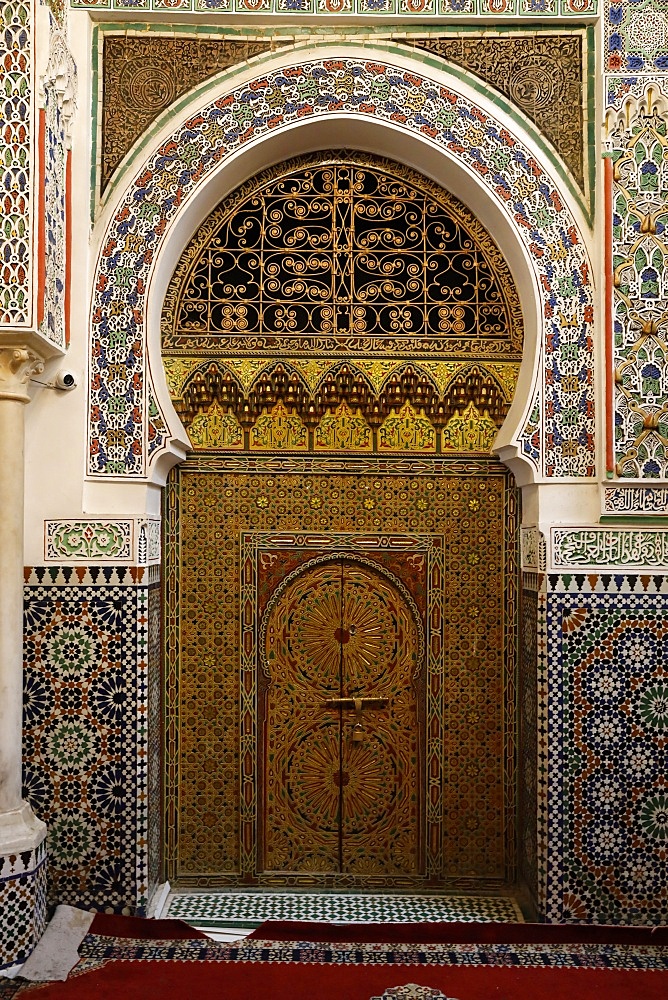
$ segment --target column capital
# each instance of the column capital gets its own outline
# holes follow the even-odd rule
[[[44,363],[42,358],[26,345],[0,345],[0,400],[9,399],[27,403],[30,399],[27,390],[27,385],[30,379],[43,371]]]

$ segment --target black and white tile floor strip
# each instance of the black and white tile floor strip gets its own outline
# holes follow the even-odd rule
[[[241,891],[235,890],[224,892],[172,892],[168,898],[160,916],[181,919],[208,932],[234,934],[235,930],[255,928],[266,920],[294,920],[339,923],[390,923],[447,921],[522,922],[524,918],[517,902],[511,897],[345,893]]]

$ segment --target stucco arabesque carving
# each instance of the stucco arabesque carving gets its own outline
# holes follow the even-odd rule
[[[557,528],[551,528],[552,563],[555,568],[584,568],[604,566],[659,571],[668,564],[668,532],[664,529],[654,529],[578,527]]]
[[[5,399],[17,400],[21,402],[28,402],[30,398],[27,392],[27,385],[30,379],[44,370],[44,364],[42,358],[26,346],[7,345],[0,347],[0,400]]]
[[[607,486],[603,487],[603,498],[602,513],[605,515],[652,514],[656,516],[668,517],[668,487],[647,485],[637,486]]]
[[[77,110],[77,72],[76,65],[68,47],[66,38],[62,30],[55,29],[50,34],[49,56],[46,69],[41,81],[43,93],[51,88],[55,94],[62,117],[65,140],[69,146],[71,136],[71,127]]]
[[[605,120],[605,131],[608,142],[614,144],[614,139],[631,133],[635,120],[639,117],[646,117],[655,114],[662,118],[668,115],[668,96],[662,86],[662,81],[653,78],[647,81],[641,92],[631,92],[626,95],[619,104],[610,106],[606,111]]]

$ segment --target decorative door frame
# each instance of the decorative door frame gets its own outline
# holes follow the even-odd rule
[[[235,873],[180,877],[181,886],[244,885],[296,887],[301,886],[414,889],[431,885],[458,890],[496,890],[515,881],[517,841],[517,707],[518,514],[517,491],[510,474],[500,463],[474,456],[436,458],[216,455],[200,454],[173,472],[168,488],[165,581],[165,797],[164,876],[172,882],[179,879],[177,820],[182,811],[180,762],[179,565],[180,554],[179,487],[180,473],[243,473],[259,476],[312,474],[335,475],[432,478],[504,477],[503,520],[506,529],[504,569],[504,622],[499,622],[505,667],[502,682],[504,722],[498,763],[502,774],[504,875],[500,877],[453,875],[446,872],[444,813],[444,784],[446,776],[446,676],[444,672],[445,631],[448,619],[445,549],[448,537],[437,533],[404,532],[243,530],[240,534],[239,625],[239,734],[237,748],[239,763],[239,868]],[[340,876],[336,878],[258,873],[258,776],[259,766],[258,673],[261,668],[261,643],[258,598],[261,559],[280,552],[304,554],[317,552],[328,558],[350,555],[383,572],[383,556],[414,554],[425,559],[424,579],[428,586],[419,606],[425,625],[425,775],[424,802],[425,834],[425,874],[416,878]]]
[[[495,446],[521,483],[592,478],[595,474],[595,411],[592,332],[594,295],[585,214],[568,177],[537,131],[503,98],[483,93],[475,79],[444,65],[435,67],[427,55],[394,44],[366,41],[363,45],[344,42],[302,46],[252,60],[244,70],[223,73],[197,88],[176,111],[166,112],[126,163],[127,186],[111,197],[94,228],[99,253],[93,276],[90,318],[89,479],[147,481],[163,484],[169,468],[185,457],[189,442],[170,399],[160,359],[160,314],[164,294],[177,257],[193,231],[223,197],[247,177],[287,155],[340,145],[369,150],[412,165],[474,207],[479,218],[493,235],[516,277],[525,323],[525,350],[516,399]],[[237,110],[252,107],[255,118],[247,128],[240,128]]]
[[[303,572],[322,563],[346,559],[370,569],[387,579],[403,597],[411,608],[419,636],[419,667],[424,675],[419,687],[425,698],[423,707],[418,701],[418,714],[424,706],[426,716],[420,727],[422,737],[429,730],[432,735],[429,759],[426,744],[420,746],[419,775],[429,784],[419,789],[420,804],[418,857],[422,860],[424,872],[417,876],[372,876],[374,885],[386,884],[393,887],[414,887],[425,883],[437,870],[435,858],[429,856],[427,844],[442,841],[442,817],[437,816],[441,793],[442,771],[441,761],[436,759],[437,731],[442,728],[441,695],[440,684],[428,682],[437,675],[438,652],[442,646],[443,620],[441,596],[431,584],[432,580],[443,572],[443,550],[440,537],[427,535],[378,535],[349,532],[331,533],[253,532],[242,534],[242,608],[258,607],[258,590],[260,567],[264,556],[285,551],[304,553],[305,561],[283,579],[262,612],[258,628],[244,628],[241,640],[243,674],[255,668],[256,681],[262,682],[262,675],[269,677],[263,651],[264,627],[273,603],[283,589]],[[260,740],[262,727],[258,717],[261,706],[260,691],[256,688],[251,699],[242,684],[241,727],[240,744],[248,748],[252,743],[257,751],[252,761],[247,753],[240,757],[242,788],[253,783],[258,790],[262,789]],[[425,578],[428,597],[424,622],[411,592],[402,581],[369,555],[378,551],[395,551],[420,553],[426,559]],[[246,814],[242,798],[242,826],[249,822],[255,827],[255,852],[254,870],[261,873],[262,816],[257,795],[254,818]],[[318,877],[309,873],[308,884],[339,885],[368,885],[370,879],[343,873]],[[261,874],[261,884],[289,885],[299,881],[293,875]],[[254,718],[255,726],[246,734],[244,723]],[[429,632],[431,622],[439,622],[433,636]],[[430,814],[425,813],[427,801],[432,803]],[[314,552],[322,553],[312,558],[307,555]],[[246,839],[245,830],[241,839],[242,846]],[[247,763],[254,769],[246,772]]]
[[[170,109],[128,159],[123,178],[96,222],[93,239],[99,254],[92,281],[89,421],[90,460],[86,490],[94,510],[104,496],[142,482],[163,485],[170,468],[185,458],[189,442],[170,401],[160,357],[160,311],[173,266],[193,231],[219,201],[244,179],[285,156],[340,144],[368,150],[411,164],[474,206],[511,266],[520,293],[525,321],[525,353],[515,403],[497,441],[497,451],[520,483],[592,481],[595,471],[595,399],[593,353],[594,293],[590,260],[591,237],[582,207],[537,131],[503,99],[490,99],[466,73],[434,66],[429,58],[395,45],[367,42],[362,45],[337,42],[280,52],[251,62],[245,71],[223,74],[192,92],[178,109]],[[245,94],[286,99],[303,77],[323,99],[332,90],[340,95],[336,109],[311,104],[222,138]],[[389,85],[388,96],[362,109],[359,95]],[[109,435],[124,443],[112,466],[105,458]],[[118,371],[121,361],[129,375],[123,386],[111,384],[110,364]],[[404,121],[393,120],[391,108],[398,98],[408,110]],[[541,191],[537,202],[523,199],[522,189],[528,183]],[[577,400],[572,392],[574,355],[579,379]],[[199,148],[199,168],[187,157]],[[566,434],[562,433],[565,416],[571,421]],[[568,451],[577,439],[578,453]],[[132,397],[131,409],[120,407]],[[444,109],[448,123],[438,117]]]

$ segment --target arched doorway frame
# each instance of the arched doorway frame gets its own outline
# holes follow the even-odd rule
[[[176,113],[165,115],[143,147],[130,151],[126,165],[130,183],[108,203],[95,229],[100,237],[91,308],[90,478],[164,481],[169,468],[185,456],[188,439],[171,403],[160,359],[159,317],[164,293],[178,256],[195,229],[228,192],[253,174],[290,155],[339,146],[362,149],[400,161],[429,176],[467,204],[493,234],[514,275],[522,303],[525,326],[525,352],[515,399],[495,446],[520,483],[589,477],[595,474],[593,349],[593,289],[584,215],[565,183],[556,181],[537,131],[498,98],[493,101],[457,75],[395,45],[341,44],[292,50],[251,62],[244,71],[222,75],[193,92]],[[303,75],[310,83],[310,103],[231,134],[230,110],[287,90]],[[118,345],[127,370],[126,410],[110,413],[106,383],[111,344]],[[112,431],[121,440],[124,457],[110,464],[104,455]],[[392,87],[406,93],[406,121],[396,122]],[[336,110],[318,111],[317,97],[329,97]],[[385,100],[370,103],[375,87],[380,85]],[[575,371],[564,349],[576,345]],[[564,381],[570,379],[569,392],[578,398],[564,397]],[[501,153],[494,170],[494,149]]]
[[[251,61],[245,69],[224,73],[193,91],[177,108],[170,109],[129,153],[95,225],[90,253],[98,255],[92,274],[90,320],[89,462],[84,490],[84,508],[91,513],[122,509],[140,516],[157,514],[157,498],[170,468],[184,458],[189,444],[171,403],[160,358],[159,318],[169,277],[190,236],[214,206],[241,182],[283,158],[339,145],[379,154],[419,170],[469,205],[496,240],[509,265],[521,297],[525,325],[524,359],[513,406],[496,442],[497,450],[520,484],[592,481],[595,476],[592,239],[580,200],[535,128],[504,100],[485,93],[478,82],[397,45],[366,42],[300,46]],[[214,130],[224,116],[229,130],[236,124],[229,119],[236,95],[289,93],[295,75],[306,72],[321,99],[352,69],[359,70],[350,89],[339,88],[335,107],[294,109],[281,120],[240,130],[225,149],[215,143]],[[409,113],[398,123],[388,104],[362,108],[377,78],[391,76],[390,97],[397,89]],[[562,381],[569,377],[571,397],[569,439],[579,444],[574,454],[565,453],[556,430],[564,401]],[[124,440],[124,457],[113,466],[99,461],[99,443],[111,431]],[[438,123],[434,105],[458,116],[446,125]],[[566,356],[565,344],[580,353],[576,373]],[[507,159],[492,170],[488,155],[496,148]],[[206,163],[191,160],[193,149],[206,150]],[[110,386],[109,365],[114,364],[117,384]]]
[[[397,570],[424,598],[424,623],[430,634],[427,697],[420,701],[420,714],[429,719],[429,780],[429,816],[420,816],[419,826],[425,830],[424,871],[385,872],[374,876],[358,872],[309,870],[310,881],[330,887],[350,883],[423,888],[425,880],[435,885],[475,870],[496,886],[499,878],[513,880],[514,776],[512,772],[515,710],[513,682],[514,670],[514,590],[508,582],[495,591],[494,632],[500,639],[492,656],[495,672],[487,662],[484,668],[473,651],[471,664],[455,663],[455,635],[446,638],[453,651],[447,657],[453,676],[481,667],[495,693],[487,699],[504,751],[491,766],[488,797],[498,803],[497,817],[505,817],[488,836],[477,835],[478,855],[464,863],[463,855],[473,851],[467,825],[475,822],[475,808],[486,814],[484,803],[469,804],[469,818],[454,820],[454,799],[461,805],[465,797],[465,765],[457,765],[463,795],[451,791],[457,785],[454,766],[446,777],[446,734],[460,744],[459,760],[466,760],[467,733],[462,728],[461,741],[453,736],[460,723],[447,715],[451,710],[438,679],[444,672],[446,636],[454,621],[466,618],[466,608],[453,593],[461,588],[444,582],[452,579],[459,542],[452,540],[453,559],[445,557],[445,536],[458,533],[446,505],[435,510],[436,521],[423,521],[402,509],[398,521],[386,529],[384,519],[393,516],[386,505],[379,520],[376,499],[359,491],[380,489],[379,473],[367,467],[367,486],[351,486],[364,464],[360,456],[346,455],[343,482],[339,480],[333,467],[316,460],[326,457],[294,455],[283,470],[287,476],[261,483],[282,451],[279,446],[265,463],[256,453],[218,455],[196,454],[170,477],[164,513],[167,532],[165,552],[165,592],[172,611],[165,614],[164,670],[172,682],[165,687],[165,816],[165,877],[180,888],[228,884],[239,879],[264,885],[294,885],[298,874],[281,866],[267,865],[263,845],[272,841],[266,832],[279,826],[272,811],[277,784],[272,778],[273,793],[268,802],[263,793],[266,755],[263,725],[267,715],[261,699],[265,689],[259,666],[263,643],[257,641],[261,609],[277,579],[265,574],[280,571],[285,559],[303,558],[310,547],[324,552],[346,527],[338,516],[338,486],[345,490],[345,516],[352,556],[367,550],[381,560],[391,551]],[[489,560],[500,558],[493,573],[495,583],[515,575],[513,559],[516,536],[515,490],[499,464],[471,455],[466,461],[467,475],[493,476],[487,488],[477,479],[475,489],[485,491],[483,509],[496,511],[489,522],[477,521],[478,541],[490,531]],[[212,718],[213,707],[205,708],[211,732],[227,734],[219,757],[239,762],[240,776],[227,771],[223,796],[221,780],[213,796],[218,798],[202,827],[196,822],[191,795],[194,789],[203,789],[197,803],[203,805],[209,774],[216,770],[217,749],[211,759],[204,740],[194,753],[190,734],[204,733],[197,709],[189,715],[186,705],[198,704],[200,683],[216,691],[215,703],[235,706],[229,719]],[[428,490],[435,490],[433,497],[444,501],[449,492],[458,501],[460,481],[448,460],[434,462],[423,460],[399,489],[420,490],[408,506],[426,512],[433,506]],[[284,162],[250,179],[242,191],[262,190],[268,178],[291,176],[291,170],[317,163],[337,163],[338,153],[329,151]],[[413,172],[366,154],[343,153],[340,162],[385,165],[399,177],[410,176],[417,191],[428,190],[439,196],[433,185]],[[167,338],[165,348],[172,392],[180,398],[181,373],[192,363],[178,356],[180,350],[198,355],[196,339],[189,344],[187,336],[173,357]],[[204,863],[205,844],[200,851],[191,846],[219,809],[227,818],[215,827],[216,848]],[[204,233],[211,235],[211,220],[208,216],[203,231],[184,252],[173,280],[192,264],[203,248]],[[452,846],[458,841],[462,857],[456,863],[453,848],[448,859],[442,847],[447,832]],[[401,475],[399,461],[395,471],[385,468],[384,491]],[[212,213],[216,219],[237,201],[238,191]],[[487,572],[476,571],[475,586],[487,588]],[[176,292],[172,284],[165,307],[171,316]],[[225,869],[216,869],[214,859],[225,851]],[[505,265],[497,277],[507,288],[510,284]],[[332,519],[312,519],[315,506]],[[251,515],[256,506],[262,510],[259,521]],[[193,429],[193,445],[204,445]],[[448,794],[453,801],[452,808],[442,806]],[[221,363],[231,346],[222,344]],[[206,622],[199,619],[202,606],[207,608]],[[205,875],[193,870],[192,864],[201,865]],[[462,550],[458,566],[466,572]],[[302,459],[310,465],[308,471],[299,468]],[[505,525],[498,538],[494,524]],[[207,624],[215,618],[218,624],[211,631]],[[294,830],[286,828],[287,839],[291,842]],[[421,585],[415,584],[414,572],[419,572]],[[203,563],[194,552],[207,553]],[[491,838],[496,848],[492,865]],[[275,506],[280,517],[270,519]],[[217,552],[226,553],[219,565]],[[472,504],[477,511],[478,501],[468,497]],[[497,490],[503,478],[508,486]],[[381,494],[389,502],[392,492]],[[230,233],[243,228],[233,224]],[[500,627],[501,617],[510,627]],[[218,237],[208,246],[219,246]],[[322,760],[322,746],[315,757]],[[453,833],[457,821],[459,838]],[[211,577],[204,563],[213,568]],[[508,763],[498,768],[498,759]],[[237,800],[238,788],[245,793]],[[466,493],[471,487],[461,482]],[[249,486],[254,494],[249,503]],[[251,480],[243,477],[252,470]]]

